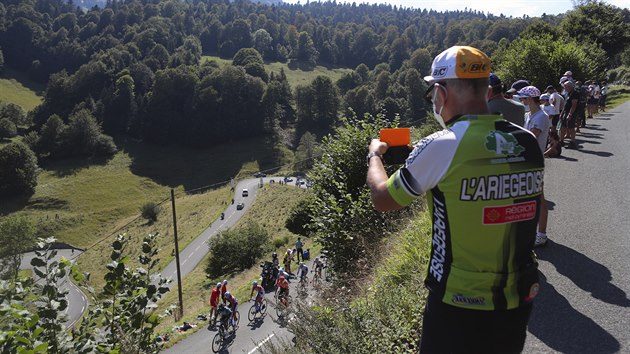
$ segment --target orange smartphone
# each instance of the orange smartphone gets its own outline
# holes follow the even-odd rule
[[[410,128],[391,128],[385,129],[380,130],[380,140],[387,143],[390,147],[395,146],[408,146],[410,143]]]
[[[400,164],[404,163],[412,149],[409,147],[410,143],[410,128],[392,128],[388,129],[381,129],[379,141],[380,140],[387,143],[389,147],[387,151],[383,156],[384,162],[387,164]]]

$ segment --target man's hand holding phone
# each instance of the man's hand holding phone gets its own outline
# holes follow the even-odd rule
[[[412,150],[410,143],[410,128],[391,128],[389,129],[382,129],[380,132],[380,142],[386,143],[386,152],[382,153],[385,164],[403,164]]]

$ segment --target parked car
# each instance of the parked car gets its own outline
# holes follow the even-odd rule
[[[258,172],[254,174],[254,177],[259,178],[265,177],[268,176],[264,173],[262,172]]]
[[[236,207],[237,210],[241,210],[244,209],[244,204],[243,202],[239,202]]]
[[[287,182],[292,182],[293,180],[293,179],[289,177],[285,177],[284,181]]]
[[[243,189],[242,192],[242,196],[244,197],[248,197],[248,189]]]

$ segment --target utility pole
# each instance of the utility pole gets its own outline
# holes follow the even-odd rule
[[[172,210],[173,214],[174,237],[175,249],[176,264],[177,272],[178,290],[179,302],[179,318],[183,318],[183,302],[182,287],[181,276],[180,263],[178,241],[175,204],[174,189],[171,189]]]

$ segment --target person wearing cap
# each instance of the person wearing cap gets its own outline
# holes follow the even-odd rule
[[[495,74],[491,72],[489,79],[488,103],[488,107],[491,113],[496,114],[501,114],[506,120],[522,127],[524,126],[525,107],[517,101],[507,99],[503,96],[502,87],[502,83],[499,77]]]
[[[549,101],[551,108],[548,114],[551,120],[551,131],[557,131],[556,127],[558,124],[561,111],[564,105],[564,98],[558,93],[553,85],[549,85],[546,87],[546,91],[549,96]]]
[[[560,141],[563,142],[566,136],[570,137],[571,142],[569,147],[573,148],[577,148],[576,137],[576,114],[579,98],[579,94],[574,89],[574,82],[569,79],[561,81],[565,91],[565,105],[562,111],[560,119]]]
[[[426,137],[415,145],[404,165],[388,177],[382,158],[389,146],[384,142],[373,138],[368,148],[368,162],[367,182],[375,209],[382,212],[405,208],[425,193],[432,221],[432,246],[425,284],[430,291],[424,312],[420,353],[449,352],[490,352],[501,353],[522,351],[533,301],[539,290],[537,264],[533,251],[540,207],[544,161],[543,155],[533,134],[497,115],[490,114],[486,100],[491,68],[488,56],[476,48],[465,46],[454,46],[439,54],[433,61],[430,75],[424,78],[430,85],[426,95],[433,107],[434,117],[444,129]]]
[[[529,107],[529,111],[526,115],[526,119],[525,128],[534,134],[537,140],[540,149],[543,154],[546,150],[547,142],[551,123],[549,118],[545,112],[540,107],[540,100],[541,92],[534,86],[527,86],[517,92],[515,96],[521,100],[521,102]],[[542,246],[546,244],[547,240],[546,228],[547,226],[548,212],[547,203],[544,197],[544,191],[541,195],[540,212],[540,217],[538,225],[538,230],[536,234],[535,246]]]
[[[540,96],[540,103],[541,101],[540,109],[544,111],[550,119],[551,121],[551,114],[553,110],[553,107],[550,103],[550,95],[547,93],[545,93]],[[550,129],[553,130],[553,127],[551,123]]]
[[[210,300],[210,306],[211,310],[209,315],[208,318],[213,318],[211,323],[213,324],[216,323],[216,319],[218,314],[217,308],[219,304],[219,298],[220,300],[222,294],[221,291],[222,283],[218,282],[216,285],[213,289],[211,293]]]

